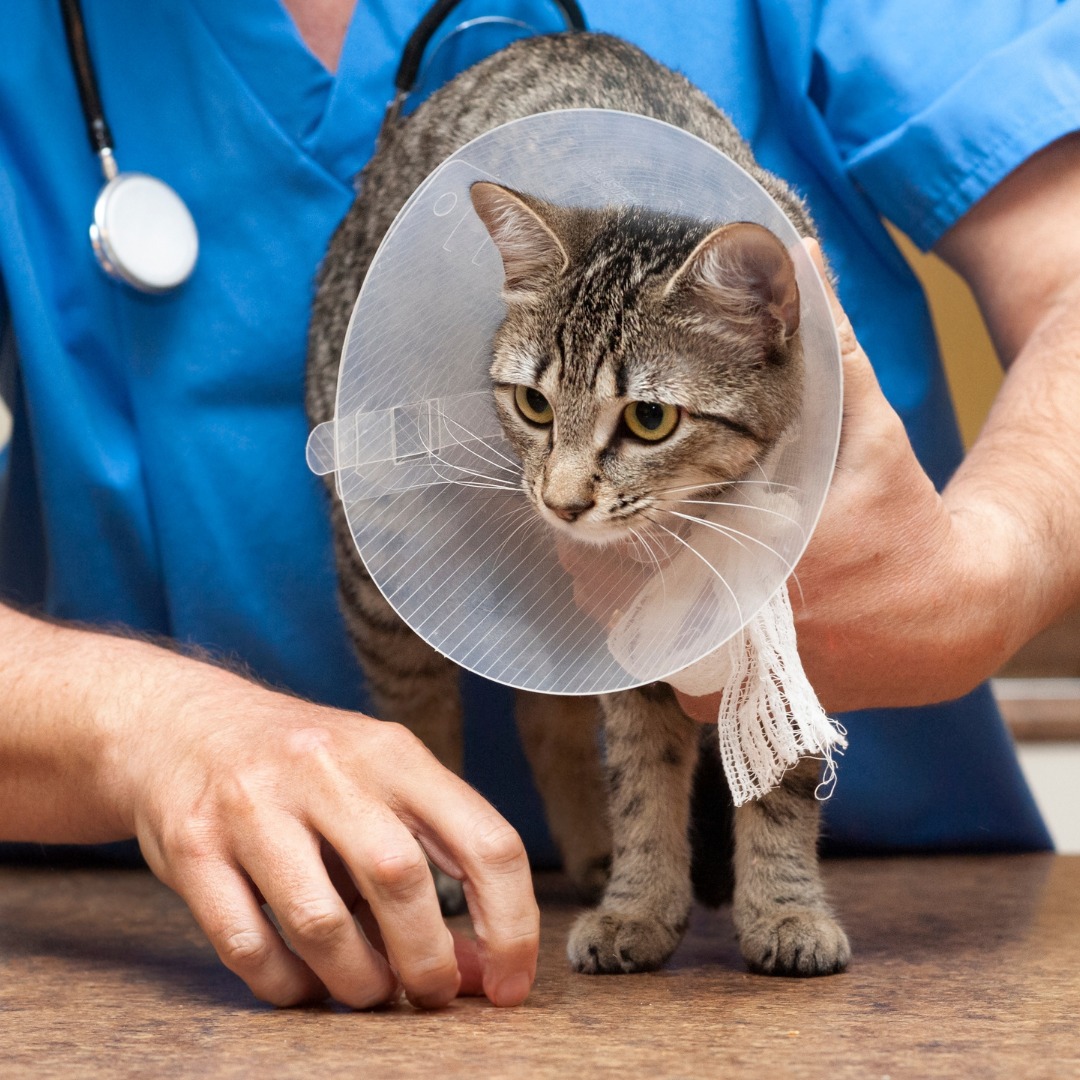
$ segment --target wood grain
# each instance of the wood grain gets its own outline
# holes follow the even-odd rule
[[[745,973],[726,912],[696,911],[689,935],[667,970],[645,976],[592,977],[571,975],[562,956],[567,929],[576,910],[557,877],[538,881],[545,921],[543,955],[537,986],[524,1008],[498,1011],[480,1000],[461,1000],[440,1012],[422,1013],[405,1006],[354,1014],[330,1005],[282,1012],[260,1005],[218,962],[178,899],[143,871],[0,869],[0,1074],[6,1077],[309,1077],[333,1074],[378,1078],[605,1077],[933,1078],[974,1076],[1066,1080],[1080,1073],[1080,858],[1036,855],[848,861],[828,864],[832,896],[854,943],[855,959],[847,974],[816,980],[770,979]]]

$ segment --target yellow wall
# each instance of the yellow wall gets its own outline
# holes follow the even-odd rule
[[[970,445],[979,431],[1002,380],[1001,368],[974,300],[964,281],[935,256],[922,254],[899,230],[890,229],[927,293],[965,445]]]

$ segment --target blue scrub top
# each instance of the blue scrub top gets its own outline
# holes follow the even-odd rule
[[[24,0],[0,6],[0,39],[8,43],[0,73],[0,390],[15,410],[15,427],[0,504],[0,594],[68,619],[127,624],[237,656],[265,679],[316,700],[359,709],[367,704],[336,606],[325,492],[304,463],[303,365],[314,274],[332,231],[353,198],[352,179],[370,155],[404,41],[423,11],[413,0],[358,2],[335,77],[310,54],[278,0],[84,1],[87,30],[121,167],[161,176],[184,197],[200,228],[201,254],[193,279],[167,297],[143,297],[105,278],[93,259],[86,233],[101,177],[86,140],[56,5]],[[969,206],[1032,153],[1080,125],[1080,2],[1009,0],[974,7],[963,0],[916,6],[905,0],[694,0],[690,2],[587,0],[590,27],[620,35],[687,75],[733,116],[763,163],[802,191],[814,212],[854,325],[932,478],[942,485],[960,460],[961,449],[922,293],[880,223],[885,215],[928,248]],[[829,843],[839,849],[1031,849],[1050,845],[987,690],[946,706],[848,716],[851,744],[826,814]],[[468,773],[538,851],[545,844],[538,803],[527,785],[508,714],[509,694],[469,678]],[[546,30],[561,26],[547,0],[469,1],[457,17],[499,12]],[[490,29],[463,33],[441,51],[429,84],[501,43]]]

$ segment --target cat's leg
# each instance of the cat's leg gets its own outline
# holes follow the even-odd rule
[[[685,933],[691,902],[688,824],[691,787],[698,751],[698,726],[681,712],[670,688],[661,683],[645,688],[603,697],[606,757],[613,844],[611,879],[598,908],[581,916],[571,930],[567,953],[574,969],[587,973],[635,972],[655,969],[667,960]]]
[[[600,707],[595,697],[562,697],[518,691],[516,703],[516,715],[521,741],[537,788],[543,800],[549,828],[563,858],[564,870],[584,898],[592,903],[600,898],[609,876],[611,857],[611,832],[608,822],[607,796],[599,746]]]
[[[341,597],[347,625],[366,678],[376,717],[400,724],[415,734],[444,766],[461,776],[463,764],[462,710],[458,667],[430,647],[401,620],[356,560],[361,570],[341,577]],[[465,911],[465,898],[461,883],[431,864],[442,911],[448,916]]]
[[[766,974],[812,976],[840,972],[850,959],[849,941],[826,904],[817,853],[821,809],[815,796],[820,774],[820,761],[806,758],[786,774],[778,788],[735,809],[735,884],[733,919],[743,956],[752,970]]]

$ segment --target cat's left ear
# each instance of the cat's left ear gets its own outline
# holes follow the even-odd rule
[[[782,243],[768,228],[752,223],[740,222],[719,227],[702,240],[669,282],[665,290],[666,296],[689,292],[703,309],[715,311],[724,318],[744,321],[765,318],[775,321],[786,341],[798,330],[800,315],[799,293],[793,260]]]
[[[509,300],[528,300],[566,268],[569,261],[565,248],[542,213],[548,205],[492,182],[480,181],[470,185],[470,196],[475,210],[491,236],[502,258],[505,276],[503,294]]]

